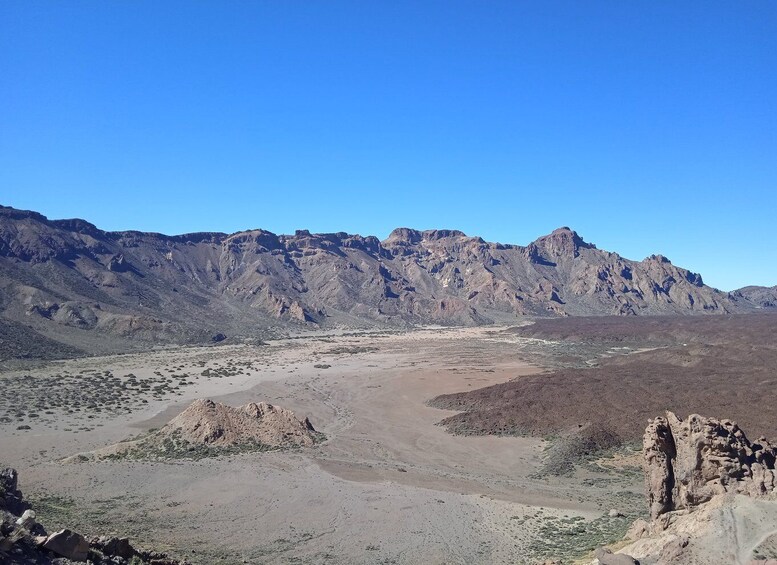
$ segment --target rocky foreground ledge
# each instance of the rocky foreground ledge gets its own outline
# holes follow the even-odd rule
[[[772,493],[777,485],[775,466],[777,455],[773,446],[763,437],[751,443],[737,424],[729,420],[718,420],[692,415],[683,421],[670,411],[664,416],[651,421],[645,432],[643,443],[648,501],[653,521],[668,512],[693,508],[711,500],[714,496],[727,493],[735,493],[758,497]]]
[[[0,471],[0,563],[11,565],[18,564],[48,564],[65,565],[72,562],[81,562],[88,561],[95,565],[139,565],[143,564],[156,565],[188,565],[187,561],[177,560],[161,552],[137,549],[127,538],[109,537],[104,536],[87,539],[82,535],[68,529],[48,533],[43,525],[37,522],[35,514],[19,489],[17,472],[13,469],[8,468]]]
[[[729,420],[718,420],[693,414],[683,421],[670,411],[663,417],[658,417],[650,421],[643,438],[644,467],[647,499],[651,521],[638,520],[632,525],[624,541],[609,548],[600,548],[592,564],[609,565],[667,565],[671,564],[704,565],[777,565],[777,477],[775,448],[763,437],[752,443],[737,424]]]

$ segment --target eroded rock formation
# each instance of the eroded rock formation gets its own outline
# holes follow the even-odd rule
[[[665,416],[651,419],[644,433],[644,466],[647,497],[651,515],[651,522],[640,519],[634,522],[625,537],[626,545],[618,543],[614,554],[599,552],[592,564],[605,565],[615,555],[655,565],[687,564],[692,565],[769,565],[768,556],[772,554],[771,543],[777,521],[777,490],[775,464],[775,449],[763,438],[751,443],[737,424],[729,420],[718,420],[693,414],[683,421],[670,411]]]
[[[736,493],[757,497],[769,494],[777,488],[776,454],[774,447],[764,438],[751,443],[737,424],[729,420],[719,420],[693,414],[683,421],[670,411],[663,417],[658,417],[650,421],[643,438],[645,479],[651,518],[655,519],[662,514],[675,510],[692,508],[710,500],[717,494]]]
[[[193,444],[204,444],[218,446],[237,445],[249,441],[253,441],[272,447],[295,446],[313,446],[315,430],[308,419],[299,420],[292,411],[263,402],[247,404],[236,408],[207,399],[200,399],[195,401],[185,410],[160,430],[161,436],[179,434],[182,439]]]
[[[198,399],[159,430],[154,430],[138,438],[125,441],[92,451],[78,454],[62,460],[67,463],[79,463],[95,459],[113,458],[150,459],[198,458],[217,456],[228,452],[243,451],[260,451],[306,447],[311,447],[325,438],[324,434],[317,432],[307,418],[300,419],[290,410],[263,402],[251,403],[238,407],[233,407],[207,399]]]

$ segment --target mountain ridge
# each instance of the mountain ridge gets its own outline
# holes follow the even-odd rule
[[[600,249],[566,226],[525,245],[494,243],[453,230],[418,230],[403,227],[393,230],[385,239],[342,232],[318,234],[299,229],[292,235],[278,235],[260,228],[232,233],[206,232],[172,235],[130,230],[107,232],[82,219],[50,220],[40,213],[0,206],[0,320],[13,326],[21,326],[66,346],[101,352],[152,343],[193,343],[207,341],[214,335],[249,336],[289,326],[320,327],[408,326],[422,324],[471,325],[514,322],[526,316],[734,313],[772,307],[768,297],[756,291],[726,293],[705,285],[700,275],[672,264],[665,256],[655,254],[637,262]]]

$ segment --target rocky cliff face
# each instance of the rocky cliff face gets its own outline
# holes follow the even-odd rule
[[[175,236],[136,232],[105,232],[82,220],[52,221],[37,213],[0,207],[0,307],[4,323],[23,327],[68,346],[88,344],[92,351],[115,344],[106,338],[139,341],[204,341],[217,332],[245,335],[262,328],[298,324],[314,326],[435,323],[472,325],[497,321],[514,321],[518,316],[617,315],[677,313],[724,313],[754,309],[752,302],[705,286],[700,276],[676,266],[660,255],[635,262],[596,248],[568,228],[561,228],[525,246],[490,243],[454,230],[395,229],[386,240],[343,233],[278,235],[259,229],[232,234],[200,233]]]
[[[693,415],[682,421],[669,411],[665,416],[652,419],[646,430],[643,442],[647,496],[653,520],[666,512],[693,508],[712,499],[715,495],[729,493],[745,494],[753,497],[766,496],[777,488],[776,451],[764,437],[751,443],[737,424],[728,420],[719,420]]]
[[[592,563],[606,564],[609,558],[638,559],[640,563],[667,565],[678,563],[693,565],[771,565],[776,534],[777,514],[777,472],[775,468],[775,449],[763,438],[751,443],[735,422],[692,415],[682,421],[673,413],[667,412],[665,417],[658,417],[650,421],[645,431],[643,445],[646,492],[651,515],[651,522],[640,519],[634,522],[626,535],[626,543],[617,543],[614,554],[608,553]]]

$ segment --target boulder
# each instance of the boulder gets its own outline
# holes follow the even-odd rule
[[[644,466],[646,490],[652,520],[667,512],[683,509],[691,509],[709,500],[715,495],[730,492],[759,497],[773,492],[777,486],[777,472],[775,468],[777,453],[767,440],[761,438],[752,444],[737,424],[728,420],[717,420],[693,414],[683,421],[670,411],[663,417],[658,417],[650,421],[643,438]]]
[[[35,518],[36,516],[34,511],[27,509],[29,510],[25,510],[21,517],[16,520],[16,524],[22,528],[29,531],[34,527],[36,523]]]
[[[121,557],[125,559],[130,559],[138,553],[132,546],[127,538],[121,538],[113,537],[104,542],[101,547],[102,552],[107,555]]]
[[[631,541],[635,541],[644,537],[650,534],[650,524],[642,519],[638,519],[634,521],[626,533],[624,537],[627,540]]]
[[[74,561],[86,561],[89,550],[89,544],[83,536],[68,529],[64,529],[48,536],[42,547],[58,555]]]
[[[610,550],[602,547],[596,550],[595,556],[598,560],[600,565],[639,565],[639,561],[626,554],[614,553]]]
[[[662,548],[659,555],[659,563],[681,563],[684,559],[685,550],[690,542],[688,535],[670,539]]]
[[[11,468],[4,468],[0,473],[0,492],[4,492],[15,491],[18,486],[18,474],[16,470]]]
[[[0,511],[4,510],[16,516],[20,515],[30,506],[24,500],[21,492],[18,488],[18,475],[15,469],[7,468],[0,471]]]

